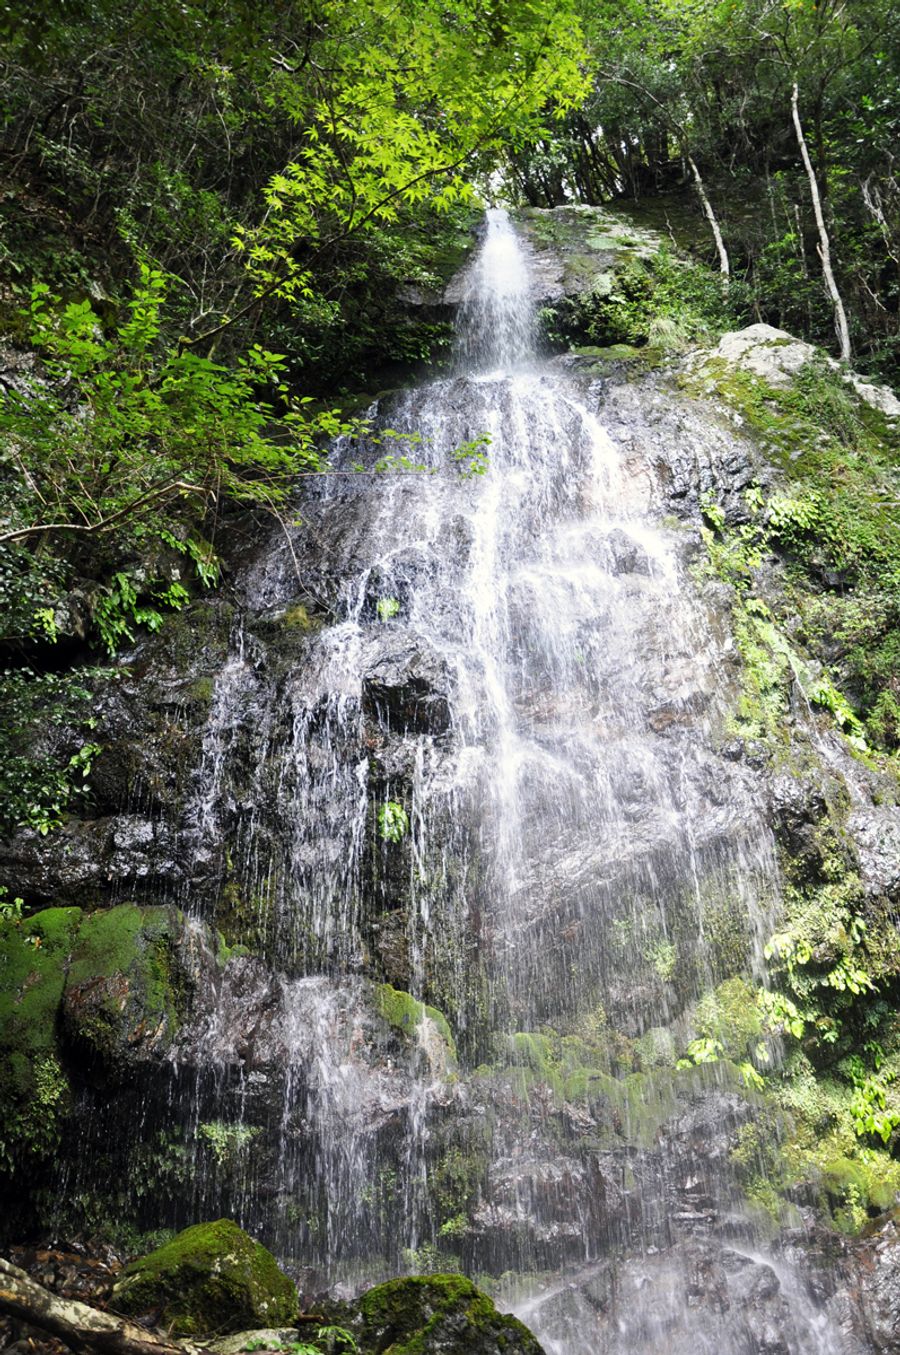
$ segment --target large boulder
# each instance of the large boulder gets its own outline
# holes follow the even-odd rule
[[[529,1330],[517,1318],[499,1313],[491,1299],[479,1291],[471,1281],[458,1274],[439,1274],[396,1279],[369,1290],[360,1301],[361,1322],[360,1347],[364,1353],[390,1351],[392,1355],[502,1355],[543,1355],[541,1346]]]
[[[112,1293],[111,1307],[127,1315],[149,1319],[176,1334],[193,1335],[289,1325],[297,1313],[298,1299],[294,1284],[279,1268],[272,1254],[229,1219],[189,1227],[158,1249],[126,1266]]]
[[[191,961],[194,939],[181,913],[170,907],[139,907],[129,903],[87,915],[81,925],[69,962],[61,1009],[62,1029],[67,1042],[91,1071],[111,1078],[135,1062],[160,1056],[167,1049],[180,1022],[193,981]]]

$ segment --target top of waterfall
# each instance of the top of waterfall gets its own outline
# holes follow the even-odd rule
[[[505,209],[491,207],[486,214],[486,231],[482,246],[469,273],[459,320],[459,349],[462,367],[467,371],[481,373],[512,370],[534,355],[534,315],[529,293],[529,269],[525,251]]]

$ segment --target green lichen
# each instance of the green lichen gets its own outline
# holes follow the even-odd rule
[[[300,631],[306,633],[312,633],[320,629],[322,625],[322,618],[313,615],[305,603],[295,603],[286,608],[281,619],[282,626],[288,629]]]
[[[154,1252],[127,1265],[113,1291],[113,1307],[127,1315],[158,1314],[162,1322],[173,1334],[190,1335],[290,1325],[296,1314],[298,1302],[295,1286],[280,1270],[273,1256],[229,1219],[189,1227]]]

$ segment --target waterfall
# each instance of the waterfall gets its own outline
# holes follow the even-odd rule
[[[844,1351],[795,1269],[770,1257],[743,1206],[730,1156],[734,1141],[758,1114],[732,1051],[712,1040],[706,1061],[684,1057],[700,1016],[739,1026],[778,902],[778,865],[751,774],[726,752],[735,677],[728,628],[692,582],[690,544],[664,514],[661,480],[670,451],[605,404],[603,383],[539,352],[527,254],[505,212],[493,209],[465,283],[452,373],[377,402],[370,446],[335,449],[337,469],[383,457],[385,430],[415,437],[425,472],[325,476],[302,499],[290,550],[278,536],[241,578],[231,656],[215,685],[194,799],[184,822],[197,880],[221,868],[217,918],[240,897],[249,942],[266,960],[235,957],[215,981],[210,1014],[183,1033],[175,1062],[198,1067],[187,1134],[198,1146],[189,1217],[228,1211],[299,1268],[306,1289],[350,1290],[405,1268],[459,1266],[495,1281],[553,1355],[779,1350],[794,1355]],[[231,1167],[204,1157],[201,1120],[235,1126]],[[453,450],[487,433],[489,473],[461,475]],[[444,1013],[457,1040],[452,1050],[437,1013]]]

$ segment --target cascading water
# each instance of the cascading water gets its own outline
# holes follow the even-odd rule
[[[247,938],[277,972],[246,956],[213,977],[207,1015],[184,1031],[174,1062],[201,1067],[189,1096],[177,1080],[171,1104],[193,1106],[186,1133],[196,1152],[195,1190],[178,1222],[226,1210],[303,1270],[307,1288],[352,1286],[427,1264],[508,1278],[506,1294],[554,1355],[847,1351],[815,1309],[798,1274],[768,1259],[742,1210],[721,1128],[751,1122],[755,1111],[733,1066],[720,1059],[676,1070],[692,1031],[684,1013],[731,975],[761,976],[761,949],[778,897],[774,852],[747,770],[721,753],[733,684],[729,639],[690,581],[677,526],[663,526],[659,463],[619,422],[614,438],[596,416],[604,394],[558,362],[537,358],[527,256],[504,212],[493,210],[467,280],[453,374],[380,402],[375,427],[421,436],[420,453],[434,473],[327,476],[306,497],[291,549],[277,540],[245,574],[230,658],[215,683],[195,798],[184,823],[196,881],[212,874],[218,842],[226,842],[216,918],[239,897]],[[453,450],[486,432],[491,466],[485,477],[459,474]],[[272,627],[295,639],[266,660]]]

